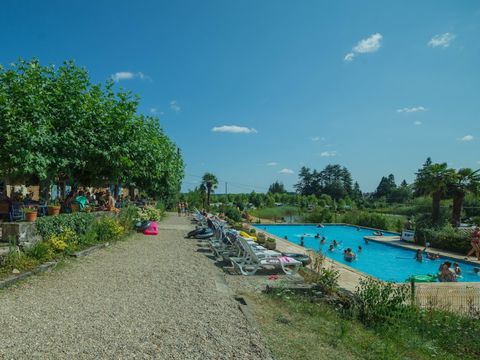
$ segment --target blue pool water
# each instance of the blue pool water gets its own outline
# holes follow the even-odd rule
[[[341,263],[345,264],[362,272],[386,281],[403,282],[411,275],[428,274],[434,274],[438,273],[439,266],[445,261],[457,262],[462,270],[462,277],[457,281],[472,282],[480,282],[480,276],[473,273],[473,264],[444,257],[433,261],[425,258],[421,263],[414,259],[415,251],[371,241],[367,245],[364,240],[364,236],[373,236],[373,230],[365,229],[357,230],[356,226],[326,225],[322,228],[311,225],[264,225],[258,224],[254,226],[259,230],[265,231],[282,238],[287,235],[289,241],[296,244],[300,244],[300,237],[304,235],[304,247],[316,250],[321,250],[324,255]],[[352,262],[345,261],[343,257],[343,250],[350,247],[357,254],[357,258]],[[340,243],[333,252],[328,251],[329,245],[335,240]],[[326,243],[321,245],[320,240],[313,237],[318,233],[326,238]],[[357,252],[359,244],[363,248],[361,252]],[[384,235],[396,235],[384,231]]]

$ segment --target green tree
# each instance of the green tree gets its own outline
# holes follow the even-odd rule
[[[214,174],[210,173],[205,173],[202,178],[202,185],[205,187],[207,195],[207,206],[211,205],[210,204],[210,201],[211,193],[216,189],[218,184],[218,180]]]
[[[270,185],[268,191],[268,193],[273,193],[271,194],[280,193],[284,193],[288,192],[285,189],[284,184],[278,181],[276,181]]]
[[[453,179],[455,174],[455,170],[448,168],[447,163],[431,163],[431,159],[427,159],[426,163],[423,166],[416,174],[416,177],[414,185],[415,189],[417,195],[428,195],[432,197],[432,224],[439,224],[440,214],[440,205],[442,198],[444,198],[447,193],[449,186]]]
[[[451,221],[453,226],[459,226],[461,222],[461,214],[465,197],[467,193],[478,194],[480,190],[480,169],[475,171],[469,168],[464,168],[458,170],[454,175],[452,180],[449,184],[449,191],[453,198],[452,217]]]

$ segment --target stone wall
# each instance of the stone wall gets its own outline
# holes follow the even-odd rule
[[[3,222],[2,225],[2,242],[7,243],[14,241],[17,246],[23,247],[27,248],[32,246],[41,241],[41,237],[38,235],[36,233],[35,223],[29,222]]]

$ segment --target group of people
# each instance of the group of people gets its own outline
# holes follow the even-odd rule
[[[89,205],[94,207],[98,210],[115,211],[116,207],[116,203],[115,199],[112,195],[109,190],[104,191],[99,191],[95,193],[85,192],[81,190],[72,189],[63,202],[63,212],[72,212],[72,205],[77,205],[81,211],[82,210]]]
[[[462,271],[457,262],[453,263],[453,269],[452,267],[452,263],[448,261],[446,261],[440,265],[438,275],[438,280],[441,282],[456,282],[458,277],[461,276]]]
[[[187,216],[188,214],[188,203],[185,201],[180,201],[179,203],[178,201],[177,208],[178,216]],[[203,214],[203,211],[202,212]]]

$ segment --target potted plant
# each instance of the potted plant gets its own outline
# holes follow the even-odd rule
[[[257,235],[257,242],[260,244],[264,244],[266,242],[266,238],[265,233],[261,232],[260,231]]]
[[[23,208],[22,210],[25,216],[25,220],[28,222],[35,222],[37,218],[37,209],[35,208],[26,207],[28,208]]]
[[[47,207],[47,213],[49,216],[58,215],[59,215],[61,207],[58,201],[54,201],[54,202],[49,203]]]
[[[251,236],[252,235],[255,235],[256,233],[256,229],[255,228],[251,228],[249,232]]]
[[[275,250],[276,246],[276,240],[274,238],[268,237],[265,243],[265,247],[270,250]]]

